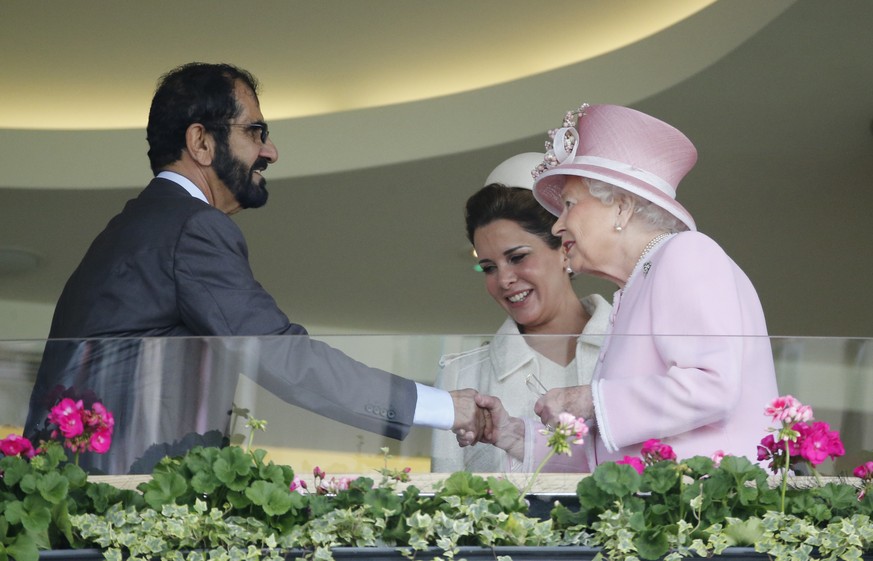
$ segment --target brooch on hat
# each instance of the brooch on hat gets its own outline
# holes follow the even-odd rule
[[[545,143],[546,151],[543,162],[530,172],[534,180],[547,170],[555,167],[565,162],[570,161],[575,157],[575,152],[578,141],[578,133],[576,129],[579,118],[585,115],[585,111],[591,106],[587,103],[583,103],[578,109],[569,111],[565,115],[561,128],[551,129],[547,132],[549,139]],[[556,146],[556,136],[559,140]]]

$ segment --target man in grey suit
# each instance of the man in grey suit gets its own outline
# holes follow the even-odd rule
[[[232,398],[235,373],[216,375],[215,363],[242,345],[256,358],[254,379],[286,401],[350,425],[398,439],[404,438],[413,425],[481,433],[485,419],[473,401],[474,390],[447,393],[359,363],[321,342],[310,339],[302,326],[292,323],[252,275],[244,236],[228,215],[265,204],[268,197],[263,171],[279,157],[258,104],[256,79],[246,71],[230,65],[193,63],[174,69],[163,77],[152,101],[147,131],[150,164],[155,177],[99,234],[68,281],[59,300],[33,394],[24,435],[36,437],[44,430],[47,410],[62,396],[81,398],[85,389],[116,413],[116,427],[133,427],[150,407],[160,409],[174,439],[226,422],[227,407],[214,407]],[[119,462],[96,458],[93,470],[107,472],[148,471],[150,465],[131,466],[144,451],[134,445],[143,432],[116,432],[113,448],[136,447]],[[250,344],[227,338],[215,340],[209,336],[259,336],[254,354]],[[174,338],[158,349],[151,338]],[[156,457],[177,449],[168,444]]]

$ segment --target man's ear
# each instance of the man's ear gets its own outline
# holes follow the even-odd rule
[[[193,123],[186,129],[186,149],[194,161],[205,167],[211,166],[214,157],[215,149],[215,140],[211,133],[209,133],[201,123]]]

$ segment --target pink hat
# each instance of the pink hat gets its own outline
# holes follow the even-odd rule
[[[577,110],[566,114],[562,128],[548,132],[553,141],[546,143],[547,152],[544,160],[533,172],[535,198],[548,210],[557,216],[562,212],[561,190],[568,176],[578,176],[600,180],[623,189],[650,201],[679,219],[692,230],[696,230],[696,225],[690,213],[675,200],[677,185],[696,163],[697,151],[689,139],[677,129],[655,118],[630,108],[612,105],[583,105]]]

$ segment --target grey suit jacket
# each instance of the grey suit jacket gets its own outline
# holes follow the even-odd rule
[[[364,430],[403,439],[412,425],[416,401],[415,382],[367,366],[318,341],[310,339],[302,326],[292,323],[252,275],[244,235],[227,215],[190,195],[170,180],[156,178],[101,231],[68,281],[59,299],[32,398],[25,435],[37,435],[49,409],[60,396],[92,391],[111,410],[116,407],[116,426],[120,428],[136,397],[134,388],[162,386],[161,408],[179,410],[170,416],[181,420],[197,399],[208,405],[211,399],[224,403],[233,394],[234,376],[223,372],[220,386],[232,386],[227,392],[216,390],[215,361],[232,356],[240,342],[232,338],[207,339],[211,336],[265,336],[257,339],[257,365],[245,373],[283,400]],[[154,354],[155,338],[188,338],[173,341],[172,350]],[[227,410],[213,411],[211,425],[226,418]],[[169,396],[182,393],[175,405],[166,403]],[[117,465],[107,471],[120,472]],[[117,435],[113,448],[120,445]]]

